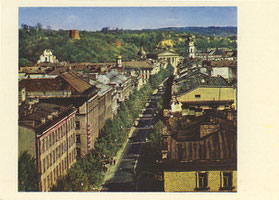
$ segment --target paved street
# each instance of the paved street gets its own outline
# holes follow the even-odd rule
[[[160,89],[156,90],[151,96],[148,103],[146,103],[145,107],[140,114],[138,119],[135,124],[134,130],[131,135],[119,160],[118,160],[114,169],[109,171],[110,178],[105,181],[102,191],[117,191],[115,192],[128,191],[126,192],[136,191],[135,188],[136,183],[135,180],[135,170],[137,166],[139,156],[140,156],[144,144],[147,140],[147,137],[150,133],[151,128],[152,128],[154,113],[156,109],[157,105],[157,101],[162,97],[165,91],[165,87],[161,87]]]

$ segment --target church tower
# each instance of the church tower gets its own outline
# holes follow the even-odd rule
[[[187,38],[186,42],[187,48],[187,57],[190,58],[195,58],[195,51],[194,40],[195,36],[193,35],[188,35]]]
[[[122,58],[119,54],[116,58],[116,67],[121,68],[122,66]]]

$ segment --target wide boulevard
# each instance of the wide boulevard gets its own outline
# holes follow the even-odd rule
[[[119,161],[117,163],[116,169],[112,172],[110,172],[111,178],[107,180],[103,186],[102,191],[108,191],[129,192],[136,191],[136,181],[135,172],[141,152],[151,130],[153,125],[153,120],[157,106],[157,101],[162,98],[164,93],[166,89],[165,84],[163,84],[157,89],[156,89],[150,97],[144,108],[139,116],[139,117],[135,123],[135,127],[133,132],[121,156]]]

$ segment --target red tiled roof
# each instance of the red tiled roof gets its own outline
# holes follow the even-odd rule
[[[80,77],[75,73],[70,70],[68,72],[61,74],[61,77],[66,81],[76,90],[80,93],[82,93],[88,89],[92,87],[89,83]]]
[[[88,89],[92,87],[89,83],[80,77],[75,73],[70,70],[53,79],[49,78],[31,79],[24,79],[19,82],[19,88],[22,89],[22,88],[26,88],[26,90],[30,92],[35,91],[56,91],[67,90],[71,90],[71,87],[75,89],[78,93],[82,93]]]
[[[214,67],[237,67],[237,61],[235,60],[225,60],[223,61],[211,61],[211,66]]]
[[[24,79],[19,82],[19,89],[26,88],[26,90],[30,92],[37,91],[54,91],[65,90],[69,89],[66,85],[64,80],[59,79],[57,78],[53,79],[49,78],[42,78],[38,79]]]
[[[219,122],[220,127],[219,131],[217,131],[202,138],[197,139],[200,134],[198,129],[199,123],[194,125],[193,125],[191,133],[198,136],[195,140],[194,138],[186,140],[180,140],[178,135],[178,138],[172,138],[172,144],[179,147],[173,153],[177,154],[181,153],[180,158],[182,159],[178,161],[190,162],[188,161],[213,160],[236,159],[237,155],[237,150],[236,152],[237,144],[236,127],[231,122],[227,121]],[[190,130],[190,127],[186,128]]]

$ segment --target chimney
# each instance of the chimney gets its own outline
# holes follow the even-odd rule
[[[122,59],[121,61],[122,57],[120,55],[116,57],[116,67],[117,67],[121,68],[122,66]]]

